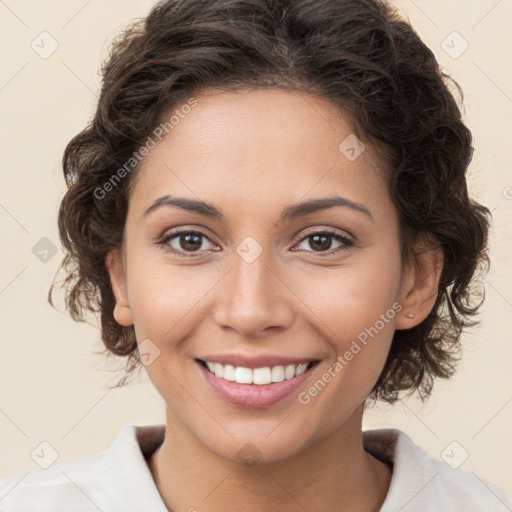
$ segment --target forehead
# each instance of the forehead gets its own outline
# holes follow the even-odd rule
[[[229,191],[238,195],[249,194],[267,196],[276,190],[301,196],[314,188],[319,192],[342,188],[360,197],[372,187],[383,191],[383,162],[379,162],[369,144],[362,145],[349,115],[326,99],[304,93],[270,88],[258,88],[230,92],[209,90],[195,97],[196,104],[179,117],[167,135],[147,155],[142,162],[133,187],[145,204],[166,188],[170,192],[177,189],[202,195],[206,193],[220,195]],[[180,109],[176,107],[164,116],[164,120]]]
[[[218,143],[232,140],[237,142],[236,146],[230,144],[223,148],[223,153],[256,153],[259,161],[262,157],[276,158],[284,154],[290,157],[296,154],[315,153],[321,152],[330,153],[350,134],[355,135],[355,129],[349,113],[324,98],[296,91],[260,87],[227,92],[210,89],[195,98],[197,104],[179,119],[174,116],[176,123],[170,131],[169,138],[185,152],[193,149],[201,155],[211,149],[218,152]],[[260,147],[269,150],[274,149],[274,154],[259,152]],[[169,116],[167,112],[163,117],[164,122]]]

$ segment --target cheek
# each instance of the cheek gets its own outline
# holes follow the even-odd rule
[[[197,267],[173,265],[161,257],[156,258],[150,263],[140,264],[134,256],[128,271],[130,278],[128,285],[128,296],[138,340],[148,337],[161,340],[176,338],[183,325],[190,320],[190,316],[200,304],[208,290],[212,288],[217,280],[212,272],[201,272]]]
[[[308,314],[309,321],[329,343],[338,356],[349,350],[357,351],[357,347],[351,348],[354,341],[358,341],[360,347],[370,348],[359,353],[358,359],[375,356],[378,361],[386,355],[394,330],[394,319],[401,306],[397,301],[400,273],[400,260],[392,258],[393,250],[388,258],[374,255],[337,269],[326,269],[295,278],[293,288],[303,300],[309,310],[315,314]]]

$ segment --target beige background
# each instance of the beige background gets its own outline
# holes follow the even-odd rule
[[[65,313],[55,311],[46,303],[46,294],[62,256],[57,229],[57,210],[65,189],[60,163],[66,142],[84,127],[93,112],[99,85],[98,70],[114,34],[133,18],[143,16],[154,3],[149,0],[66,0],[0,0],[1,42],[4,51],[0,78],[1,140],[2,168],[0,194],[0,218],[2,232],[0,291],[1,337],[0,380],[0,477],[37,467],[29,454],[44,440],[58,451],[60,461],[104,450],[124,425],[164,422],[164,404],[145,375],[130,387],[109,392],[106,386],[114,382],[114,370],[123,366],[106,362],[92,352],[101,348],[98,327],[74,323]],[[482,325],[463,338],[463,358],[457,375],[451,381],[438,382],[432,399],[424,406],[417,400],[408,400],[395,407],[379,406],[367,414],[364,429],[389,426],[401,428],[437,459],[453,440],[459,443],[454,455],[460,458],[463,448],[470,455],[461,467],[474,472],[512,493],[512,264],[512,185],[510,127],[512,108],[512,30],[512,0],[395,0],[445,68],[463,87],[466,98],[466,121],[474,132],[476,152],[470,175],[470,192],[493,211],[492,253],[493,267],[487,278],[487,298],[481,317]],[[30,46],[44,30],[59,43],[58,49],[44,60]],[[60,249],[44,264],[31,250],[45,236]],[[470,47],[454,59],[464,46],[464,39]]]

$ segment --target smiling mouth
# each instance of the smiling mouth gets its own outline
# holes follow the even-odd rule
[[[249,368],[241,366],[235,366],[228,364],[225,365],[218,363],[196,359],[198,363],[205,367],[210,373],[223,380],[240,384],[258,385],[259,386],[282,382],[286,380],[290,380],[304,373],[317,364],[317,360],[306,363],[298,364],[269,366],[257,368]]]

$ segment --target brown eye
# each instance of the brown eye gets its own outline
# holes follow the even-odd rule
[[[308,237],[310,245],[314,250],[324,251],[330,249],[332,244],[332,236],[322,234],[312,235],[312,236]]]
[[[202,242],[201,235],[197,235],[192,233],[188,233],[184,235],[179,235],[178,238],[179,244],[181,249],[188,251],[190,250],[195,251],[201,248]]]
[[[204,247],[205,241],[213,246],[212,242],[202,233],[197,231],[184,230],[167,234],[158,244],[161,245],[167,250],[179,254],[192,256],[196,253],[207,250],[207,247]]]
[[[300,249],[308,252],[331,254],[345,250],[352,246],[353,241],[335,232],[327,231],[322,231],[309,234],[302,238],[299,245],[303,245],[306,241],[312,250],[304,249]],[[335,240],[339,243],[333,248],[333,240]]]

